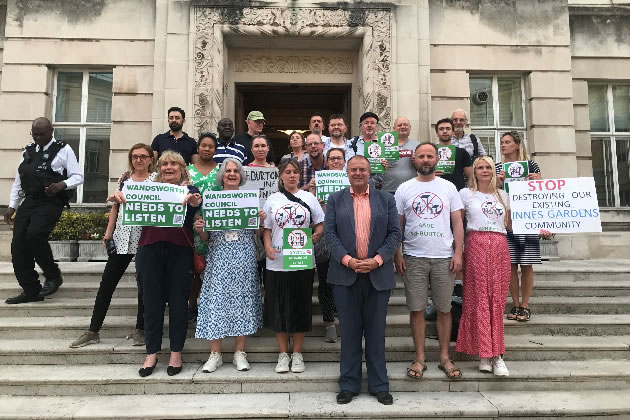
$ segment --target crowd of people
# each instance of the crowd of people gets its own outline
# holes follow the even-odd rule
[[[234,123],[226,117],[218,121],[217,134],[201,133],[196,141],[183,131],[185,112],[176,106],[168,110],[169,131],[155,137],[151,145],[139,143],[129,148],[127,168],[117,181],[116,191],[106,199],[113,203],[103,241],[109,255],[97,294],[89,329],[69,346],[75,348],[96,343],[117,284],[135,255],[138,290],[137,329],[131,334],[132,344],[146,346],[146,358],[138,374],[143,377],[153,374],[162,346],[165,307],[168,303],[170,357],[166,373],[172,377],[182,371],[182,353],[189,324],[196,322],[195,337],[210,340],[210,355],[202,370],[208,374],[223,365],[222,339],[234,336],[232,362],[238,371],[250,370],[245,339],[264,327],[275,332],[278,352],[276,373],[304,372],[304,335],[312,329],[312,294],[316,275],[327,343],[338,341],[336,319],[342,336],[338,404],[350,403],[361,387],[362,343],[364,338],[369,391],[383,404],[392,404],[385,360],[385,332],[388,301],[398,273],[403,279],[415,355],[406,374],[419,381],[428,367],[425,356],[426,310],[430,300],[436,311],[440,368],[449,380],[461,379],[463,373],[448,354],[452,328],[451,307],[456,280],[463,282],[463,306],[455,351],[480,357],[479,370],[506,377],[503,315],[509,290],[513,305],[506,318],[526,322],[532,317],[529,302],[533,287],[533,264],[541,263],[537,235],[512,234],[509,199],[504,189],[503,163],[527,161],[529,172],[526,179],[540,179],[539,167],[528,155],[519,132],[506,132],[501,138],[501,162],[495,163],[476,136],[466,133],[467,113],[461,109],[435,123],[436,140],[421,142],[410,138],[411,124],[407,117],[398,117],[391,128],[398,132],[399,160],[382,160],[384,173],[371,173],[370,163],[364,155],[365,144],[376,140],[380,117],[369,111],[360,116],[360,135],[349,138],[346,118],[340,114],[330,115],[327,126],[323,115],[312,115],[307,136],[295,130],[288,136],[287,153],[277,160],[271,143],[263,133],[265,120],[260,110],[247,114],[247,132],[234,137]],[[12,248],[14,271],[24,292],[5,301],[10,304],[40,301],[57,291],[63,279],[46,241],[69,198],[68,192],[84,180],[71,147],[54,139],[51,121],[39,117],[32,125],[33,143],[26,147],[18,166],[5,222],[15,224]],[[259,228],[207,232],[199,211],[204,191],[237,190],[246,182],[245,168],[266,168],[278,166],[278,190],[269,196],[258,213]],[[120,208],[126,201],[123,188],[126,182],[163,182],[187,187],[183,227],[123,226]],[[284,228],[312,228],[315,269],[289,270],[281,263]],[[315,173],[321,170],[347,171],[350,186],[330,195],[326,203],[316,198]],[[453,171],[438,170],[439,148],[453,145]],[[46,280],[42,288],[34,264],[41,266]]]

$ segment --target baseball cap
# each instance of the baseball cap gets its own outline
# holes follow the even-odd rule
[[[251,111],[247,116],[247,120],[257,121],[258,120],[262,120],[264,121],[265,119],[261,111]]]
[[[378,115],[372,112],[366,112],[362,114],[360,118],[360,122],[362,122],[366,119],[372,117],[370,118],[375,118],[378,123],[379,119]]]

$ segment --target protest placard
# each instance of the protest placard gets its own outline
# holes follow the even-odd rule
[[[452,145],[438,145],[437,151],[438,161],[436,171],[441,171],[445,174],[453,174],[455,168],[456,150],[456,146]]]
[[[188,187],[167,183],[145,182],[138,182],[126,181],[122,191],[127,201],[121,205],[123,225],[132,226],[182,227],[184,222],[187,206],[181,205],[188,193]]]
[[[516,182],[510,183],[510,202],[513,232],[517,234],[538,234],[542,228],[553,233],[569,233],[602,232],[601,223],[594,178],[590,177],[538,180]]]
[[[204,230],[209,231],[240,229],[257,229],[259,225],[259,219],[258,215],[259,205],[259,190],[207,191],[203,194],[202,215],[204,222]]]
[[[332,170],[322,170],[315,172],[316,196],[317,198],[322,200],[326,203],[329,195],[335,192],[345,188],[350,185],[346,171]]]
[[[399,159],[398,131],[388,131],[384,132],[378,132],[377,141],[365,142],[364,147],[364,156],[369,160],[372,173],[381,173],[385,172],[385,169],[381,162],[382,159],[395,160]]]
[[[245,167],[244,168],[246,175],[246,182],[241,188],[244,190],[259,190],[259,207],[262,208],[270,195],[278,191],[278,184],[279,172],[277,168],[267,168]]]
[[[312,228],[283,228],[283,268],[287,270],[292,270],[313,269],[313,263]]]
[[[505,174],[505,178],[503,188],[509,194],[509,184],[514,181],[522,181],[528,176],[529,172],[529,165],[527,161],[517,161],[513,162],[502,163],[502,168]]]

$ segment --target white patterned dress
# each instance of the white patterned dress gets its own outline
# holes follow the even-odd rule
[[[262,303],[256,256],[256,248],[254,240],[255,230],[245,230],[241,229],[228,231],[209,231],[207,258],[200,299],[195,337],[211,340],[227,337],[253,335],[262,325]]]

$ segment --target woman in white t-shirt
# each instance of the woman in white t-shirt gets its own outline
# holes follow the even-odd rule
[[[473,164],[473,177],[471,186],[459,191],[464,207],[464,216],[467,221],[464,254],[463,306],[456,347],[456,351],[481,356],[480,371],[491,372],[498,376],[508,376],[509,373],[501,356],[505,353],[503,317],[510,283],[510,255],[505,231],[511,228],[508,197],[504,191],[497,189],[495,165],[491,157],[478,157]]]
[[[297,373],[305,370],[302,354],[302,347],[305,333],[312,329],[312,299],[314,275],[314,269],[290,270],[284,268],[282,251],[284,230],[288,228],[306,228],[313,227],[312,242],[317,243],[323,234],[324,214],[315,196],[309,192],[299,189],[300,169],[297,161],[292,159],[281,164],[279,168],[278,192],[270,195],[264,206],[264,211],[267,215],[264,225],[264,240],[266,256],[265,296],[264,301],[264,326],[275,331],[279,350],[278,362],[275,369],[277,373],[287,373],[291,364],[291,371]],[[290,358],[288,354],[289,334],[293,335],[293,352]]]

